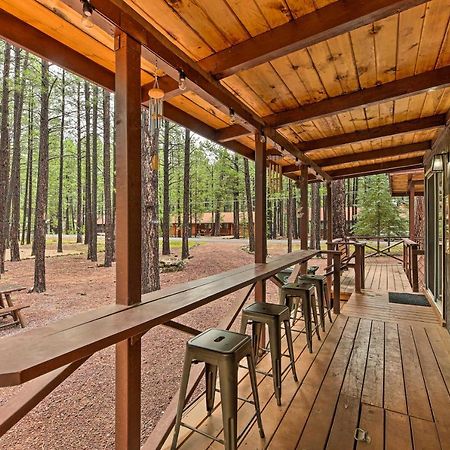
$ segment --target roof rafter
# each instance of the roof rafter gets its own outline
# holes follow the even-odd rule
[[[352,177],[372,175],[382,173],[387,173],[396,171],[423,167],[423,157],[415,157],[394,161],[384,162],[348,168],[335,170],[328,172],[333,179],[348,178]]]
[[[318,43],[353,30],[357,28],[426,2],[426,0],[374,0],[363,2],[359,0],[348,0],[346,1],[337,1],[308,14],[231,47],[218,52],[200,61],[202,68],[214,75],[216,79],[221,79],[239,72]]]
[[[264,117],[265,121],[275,128],[283,127],[295,123],[300,123],[348,111],[352,109],[367,107],[367,106],[418,94],[431,89],[442,88],[450,86],[450,66],[441,68],[376,86],[351,93],[326,99],[318,102],[305,105],[297,108],[274,114]]]
[[[424,141],[421,142],[397,146],[362,152],[348,154],[340,156],[315,160],[317,164],[327,170],[326,167],[349,163],[359,161],[375,160],[390,157],[401,157],[412,153],[421,152],[425,152],[431,150],[431,141]]]
[[[411,120],[377,127],[366,130],[361,130],[349,133],[326,137],[321,139],[302,142],[296,145],[300,150],[307,153],[308,156],[313,154],[317,150],[370,140],[389,136],[393,136],[406,133],[431,129],[445,126],[446,120],[445,114],[438,115],[415,119]]]

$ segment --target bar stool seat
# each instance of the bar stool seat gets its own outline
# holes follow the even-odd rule
[[[315,285],[317,294],[318,308],[319,306],[320,321],[322,326],[322,330],[325,331],[325,312],[327,312],[330,323],[332,323],[330,299],[329,299],[327,283],[327,278],[325,275],[313,274],[306,274],[298,276],[300,280],[304,280],[311,283]]]
[[[289,283],[284,285],[280,290],[280,303],[289,307],[290,311],[294,311],[293,318],[293,325],[297,320],[298,311],[301,301],[301,308],[305,325],[304,330],[307,340],[308,349],[312,354],[312,336],[314,331],[320,341],[319,323],[317,315],[316,300],[316,289],[314,284],[300,279],[295,283]],[[314,319],[314,327],[311,325]]]
[[[183,426],[223,444],[226,450],[236,450],[239,438],[237,434],[238,371],[239,363],[243,358],[247,359],[253,397],[253,401],[244,400],[254,404],[256,415],[252,417],[251,422],[256,417],[261,438],[264,438],[257,387],[255,364],[252,348],[252,339],[247,335],[219,329],[209,329],[187,341],[184,365],[182,376],[177,414],[171,449],[176,449],[180,427]],[[213,412],[216,388],[217,374],[219,374],[224,440],[219,439],[182,422],[182,416],[185,406],[186,394],[189,378],[191,363],[205,362],[206,392],[206,408],[209,416]]]
[[[281,348],[281,332],[282,324],[284,324],[285,331],[290,361],[290,367],[294,379],[297,383],[297,377],[296,372],[290,321],[290,311],[288,307],[283,305],[263,302],[256,302],[244,308],[242,312],[241,333],[245,333],[248,322],[252,323],[254,348],[254,354],[258,349],[262,325],[267,325],[269,332],[269,345],[272,364],[272,375],[276,400],[278,405],[281,405],[281,380],[282,376],[281,365],[281,357],[283,356]]]

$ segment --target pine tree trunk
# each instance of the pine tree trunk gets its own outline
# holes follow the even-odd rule
[[[169,179],[169,130],[170,132],[169,122],[166,120],[164,123],[164,132],[163,155],[163,204],[162,243],[162,255],[170,255],[170,202]]]
[[[20,250],[19,246],[20,232],[20,175],[21,143],[22,121],[25,82],[25,77],[23,73],[28,64],[28,52],[25,57],[22,71],[20,66],[21,60],[21,50],[16,47],[15,54],[15,83],[16,89],[14,95],[14,127],[13,150],[10,185],[11,199],[11,217],[10,240],[10,249],[11,261],[20,261]]]
[[[188,245],[190,223],[189,222],[189,207],[190,185],[190,131],[187,129],[185,129],[184,156],[184,172],[183,195],[183,211],[182,234],[182,259],[185,259],[189,257],[189,243]]]
[[[77,235],[76,242],[78,243],[82,243],[83,210],[82,199],[83,201],[82,188],[82,147],[81,124],[81,81],[78,81],[77,84],[77,210],[76,231]]]
[[[28,121],[28,128],[27,151],[27,162],[26,171],[25,190],[23,206],[22,232],[21,243],[23,246],[25,243],[25,237],[27,233],[27,226],[28,204],[28,196],[31,195],[30,188],[30,180],[32,165],[32,159],[33,155],[32,146],[32,107],[32,91],[31,93],[29,102]]]
[[[149,129],[149,119],[147,110],[143,110],[142,116],[142,170],[141,174],[142,184],[142,263],[141,288],[143,294],[160,289],[159,262],[159,232],[158,209],[158,174],[157,167],[152,167],[152,160],[158,158],[158,138],[150,136]]]
[[[90,87],[88,82],[85,82],[85,125],[86,129],[85,146],[85,221],[84,219],[85,227],[85,242],[88,246],[88,250],[87,259],[91,259],[91,227],[92,223],[91,218],[91,162],[90,125]]]
[[[9,97],[10,91],[8,83],[11,59],[11,45],[6,42],[4,53],[3,76],[1,110],[0,133],[0,274],[4,273],[4,265],[6,245],[6,232],[8,228],[7,224],[9,219],[7,215],[8,182],[10,153],[9,148]]]
[[[111,267],[113,259],[114,248],[113,246],[114,234],[112,214],[111,195],[111,160],[110,143],[111,139],[110,134],[111,125],[110,96],[109,92],[105,90],[103,94],[103,143],[104,187],[105,224],[105,246],[104,267]]]
[[[346,229],[345,204],[345,184],[344,180],[336,180],[332,182],[333,196],[333,238],[344,238]]]
[[[214,236],[220,236],[220,214],[219,203],[220,202],[216,201],[216,209],[214,213]]]
[[[249,240],[249,251],[254,252],[255,250],[254,222],[253,219],[253,204],[251,184],[249,165],[248,159],[244,157],[244,174],[246,195],[247,209],[248,234]]]
[[[97,137],[98,127],[98,87],[94,85],[93,92],[93,110],[92,133],[92,184],[91,189],[92,193],[91,202],[91,224],[90,231],[91,235],[90,244],[90,257],[91,261],[97,261],[97,203],[98,183],[98,179],[97,175],[98,171],[98,141]]]
[[[64,163],[64,137],[65,115],[65,72],[63,69],[62,76],[61,108],[60,136],[59,170],[58,204],[58,214],[57,237],[57,253],[63,253],[63,247],[62,243],[63,237],[63,191]]]
[[[45,266],[46,234],[46,213],[48,197],[49,157],[49,77],[49,64],[44,60],[42,61],[41,92],[40,101],[41,105],[40,112],[40,128],[39,151],[38,176],[36,199],[36,213],[34,238],[35,260],[34,287],[32,291],[40,293],[46,291]]]
[[[311,231],[314,237],[311,248],[315,249],[320,250],[321,230],[321,223],[320,214],[321,206],[320,187],[318,183],[313,183],[312,188],[312,224]]]
[[[233,191],[233,239],[240,239],[240,221],[239,214],[240,216],[239,193],[239,188],[240,188],[238,180],[239,180],[239,159],[237,155],[234,155],[233,162],[233,166],[236,173],[236,182]]]
[[[292,252],[293,230],[293,226],[292,207],[293,203],[292,188],[292,182],[290,179],[288,182],[288,190],[287,213],[287,242],[288,250],[287,248],[288,253]]]
[[[30,111],[29,114],[29,125],[28,148],[29,176],[28,196],[27,215],[27,227],[26,244],[31,244],[32,216],[33,194],[33,166],[34,144],[34,139],[33,135],[34,131],[34,102],[33,95],[34,93],[32,88],[31,93],[32,97],[29,104]]]

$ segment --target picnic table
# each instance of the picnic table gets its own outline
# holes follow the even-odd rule
[[[19,324],[23,328],[25,327],[25,323],[21,311],[23,309],[29,307],[29,305],[15,306],[12,299],[11,294],[15,292],[19,292],[27,289],[23,286],[6,284],[0,284],[0,320],[7,316],[11,316],[13,318],[13,322],[1,323],[0,328],[13,325]]]

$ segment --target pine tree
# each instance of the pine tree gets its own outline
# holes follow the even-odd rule
[[[364,187],[358,196],[358,210],[357,221],[354,230],[355,234],[365,236],[376,236],[378,241],[378,251],[379,249],[379,236],[389,237],[400,236],[406,234],[406,221],[401,215],[398,207],[394,202],[389,189],[389,183],[387,175],[382,174],[364,178]]]

